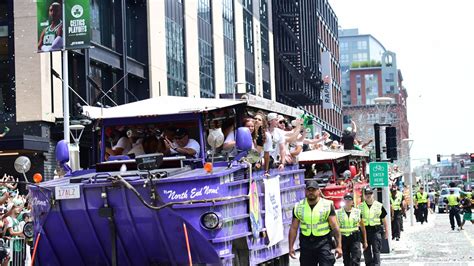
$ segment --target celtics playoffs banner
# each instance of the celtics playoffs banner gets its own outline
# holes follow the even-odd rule
[[[74,49],[89,48],[90,44],[90,7],[89,0],[66,0],[62,1],[56,0],[37,0],[38,38],[38,52],[44,52],[57,51],[65,49]]]

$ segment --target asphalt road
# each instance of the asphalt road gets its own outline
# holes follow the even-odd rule
[[[382,254],[382,265],[421,265],[425,266],[432,265],[457,265],[461,266],[474,265],[474,225],[470,223],[466,223],[463,231],[452,231],[450,227],[449,218],[448,214],[429,214],[428,223],[423,225],[416,223],[412,228],[408,219],[404,220],[404,230],[400,241],[392,241],[391,247],[392,251],[390,254]],[[298,260],[291,260],[289,265],[294,266],[300,265]],[[342,259],[338,259],[336,265],[343,265]],[[361,265],[365,265],[362,261]]]

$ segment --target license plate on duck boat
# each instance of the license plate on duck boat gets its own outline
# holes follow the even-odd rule
[[[56,200],[67,199],[76,199],[80,198],[80,185],[69,185],[67,186],[61,186],[55,187],[55,198]]]

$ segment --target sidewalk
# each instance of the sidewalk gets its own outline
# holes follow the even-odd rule
[[[386,261],[388,262],[396,260],[403,260],[410,259],[413,255],[412,251],[413,249],[413,241],[411,240],[415,233],[421,230],[426,230],[433,227],[434,223],[421,226],[421,224],[414,221],[414,226],[410,226],[410,221],[408,216],[407,219],[403,219],[404,232],[401,233],[401,237],[399,241],[392,240],[390,235],[390,247],[391,253],[381,253],[381,262]],[[342,258],[337,260],[335,265],[343,265]],[[362,254],[361,262],[364,262],[364,257]]]

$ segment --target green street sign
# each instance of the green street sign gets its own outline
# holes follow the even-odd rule
[[[370,186],[373,187],[388,187],[389,181],[388,183],[389,175],[388,173],[389,167],[387,162],[372,162],[370,163],[369,164],[370,182]]]

